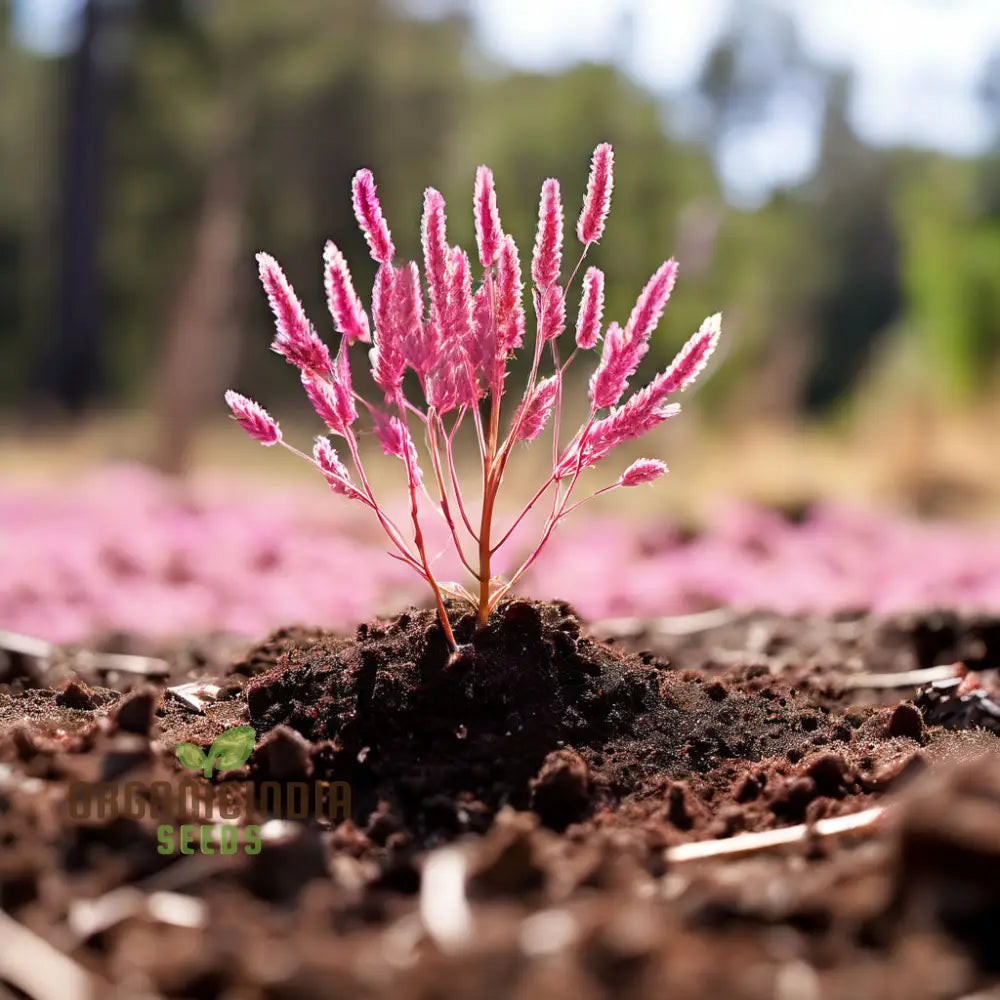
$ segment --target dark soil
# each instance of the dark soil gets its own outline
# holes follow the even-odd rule
[[[666,621],[609,644],[596,640],[566,606],[513,601],[477,633],[469,616],[456,615],[461,652],[450,658],[433,615],[421,610],[360,627],[354,639],[305,628],[284,629],[250,650],[216,638],[160,650],[136,649],[119,636],[108,647],[163,660],[108,660],[67,649],[47,661],[0,653],[0,910],[0,982],[38,998],[75,996],[53,950],[67,956],[100,996],[242,998],[646,998],[939,998],[983,996],[1000,981],[1000,760],[990,728],[994,666],[1000,665],[1000,620],[954,613],[827,619],[746,616],[678,635]],[[180,741],[208,748],[220,731],[250,723],[257,746],[246,765],[211,779],[217,790],[348,782],[349,816],[301,820],[280,807],[269,815],[205,816],[194,803],[169,799],[158,815],[72,816],[67,803],[100,781],[151,801],[154,790],[203,783],[174,757]],[[878,826],[831,839],[807,834],[791,846],[705,861],[675,861],[675,846],[843,816],[874,806],[887,807]],[[157,825],[214,824],[260,827],[260,854],[160,854]],[[922,691],[872,678],[961,660],[979,671]]]

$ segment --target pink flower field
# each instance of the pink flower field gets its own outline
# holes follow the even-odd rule
[[[0,494],[0,627],[60,642],[82,641],[113,629],[156,637],[220,631],[258,637],[274,626],[296,622],[345,627],[413,601],[427,602],[426,587],[402,564],[386,557],[384,539],[356,507],[316,489],[251,494],[219,479],[182,487],[140,467],[115,467],[94,472],[71,488],[6,486]],[[1000,527],[932,523],[826,505],[815,508],[804,522],[795,525],[774,512],[735,504],[715,517],[709,530],[691,540],[665,522],[584,518],[554,533],[551,545],[519,587],[520,593],[567,599],[589,620],[627,615],[656,616],[730,605],[780,611],[901,610],[937,605],[1000,610]],[[433,545],[445,548],[447,532],[438,524]]]

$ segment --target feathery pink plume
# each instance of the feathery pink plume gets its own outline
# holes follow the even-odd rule
[[[595,267],[589,267],[584,275],[583,284],[583,291],[576,329],[576,343],[578,347],[585,350],[593,347],[599,338],[604,306],[604,273]]]
[[[543,343],[554,339],[561,335],[565,328],[566,312],[565,301],[562,290],[556,285],[551,285],[547,288],[534,293],[535,310],[539,320],[539,338]]]
[[[479,346],[474,342],[476,327],[473,321],[474,300],[472,290],[470,259],[461,248],[456,246],[449,251],[449,287],[447,311],[441,334],[446,346],[444,355],[455,368],[457,403],[461,405],[475,405],[480,393],[475,380],[475,364],[473,360],[478,354]]]
[[[270,348],[301,369],[326,370],[330,367],[330,357],[328,349],[312,328],[301,304],[279,265],[271,256],[265,253],[257,253],[256,258],[258,263],[260,279],[267,294],[270,306],[275,318],[276,336]]]
[[[610,144],[602,143],[595,148],[592,158],[590,173],[582,210],[577,225],[577,234],[580,241],[587,245],[601,238],[609,211],[613,184],[613,174],[614,154]]]
[[[676,280],[677,264],[672,258],[664,263],[649,280],[639,296],[624,331],[612,322],[606,332],[601,360],[590,381],[590,397],[596,410],[617,404],[628,385],[628,382],[648,350],[648,341],[662,314]]]
[[[721,314],[717,313],[705,319],[697,332],[686,342],[665,373],[665,379],[668,386],[667,392],[682,391],[696,379],[706,366],[718,343],[721,333]]]
[[[448,350],[447,355],[442,348],[442,353],[438,358],[434,368],[428,374],[423,382],[425,396],[427,403],[436,410],[438,414],[446,414],[455,409],[459,404],[458,376]]]
[[[355,422],[358,416],[354,398],[350,362],[350,358],[346,341],[342,341],[331,370],[331,384],[337,404],[337,409],[345,426],[349,426]]]
[[[424,197],[424,206],[421,225],[421,235],[424,259],[424,272],[428,287],[431,309],[431,322],[440,322],[446,308],[448,291],[448,249],[446,235],[445,203],[441,194],[433,188],[427,188]]]
[[[316,372],[302,371],[301,378],[303,388],[314,409],[332,432],[346,437],[348,427],[353,423],[357,416],[352,397],[346,395],[342,388]]]
[[[567,448],[557,466],[557,479],[573,474],[579,460],[581,469],[594,465],[622,443],[640,437],[680,411],[679,404],[665,404],[665,373],[661,373],[649,385],[635,393],[625,404],[615,409],[607,416],[593,423],[584,443],[582,461],[580,457],[580,442],[576,441]]]
[[[396,340],[407,364],[422,378],[433,364],[436,352],[436,345],[431,337],[432,331],[430,324],[424,324],[423,319],[424,306],[417,263],[411,261],[394,272],[391,296]]]
[[[646,458],[641,458],[632,463],[622,474],[618,481],[618,486],[629,487],[650,483],[668,472],[668,467],[662,461]]]
[[[449,412],[459,405],[474,406],[480,392],[475,380],[476,363],[473,359],[477,354],[479,345],[472,343],[476,330],[473,320],[473,297],[471,287],[471,272],[468,257],[458,246],[448,249],[446,275],[447,292],[444,308],[438,316],[438,342],[431,370],[424,382],[426,400],[441,414]]]
[[[589,385],[589,395],[595,410],[615,405],[624,393],[629,378],[649,348],[645,341],[634,341],[630,343],[625,340],[625,331],[615,322],[610,322],[607,328],[604,339],[601,359],[591,377]]]
[[[411,436],[404,422],[396,416],[392,416],[376,411],[375,415],[374,432],[382,447],[384,454],[399,457],[408,467],[411,478],[415,485],[422,483],[422,471],[420,467],[417,452]]]
[[[450,249],[448,255],[448,288],[447,305],[443,321],[443,336],[466,351],[473,332],[472,318],[473,312],[473,300],[470,263],[467,254],[458,246]]]
[[[497,345],[496,332],[491,305],[496,299],[496,285],[494,276],[488,274],[473,296],[472,319],[472,333],[468,342],[467,356],[471,366],[479,382],[482,391],[493,385],[497,367]]]
[[[410,269],[396,269],[389,265],[384,264],[379,267],[373,288],[372,309],[375,326],[375,345],[370,354],[373,379],[385,394],[387,399],[395,396],[401,387],[406,363],[404,340],[406,331],[403,325],[404,311],[407,307],[408,291],[402,286],[410,281],[406,276]]]
[[[497,350],[504,362],[511,352],[522,347],[525,325],[525,319],[522,294],[523,290],[520,264],[517,247],[513,237],[505,236],[499,254],[497,277]]]
[[[352,187],[354,213],[369,245],[372,258],[380,264],[390,265],[395,252],[388,226],[383,215],[372,173],[367,169],[361,169],[354,176]]]
[[[540,199],[538,225],[532,261],[532,273],[533,281],[539,289],[544,289],[558,281],[561,269],[563,234],[563,214],[559,181],[550,177],[543,184]]]
[[[232,390],[225,392],[225,400],[236,420],[249,436],[266,446],[273,446],[282,440],[279,424],[258,403]]]
[[[677,274],[677,262],[672,258],[660,266],[647,283],[640,294],[633,309],[626,327],[628,338],[647,340],[655,329],[662,315],[675,283]]]
[[[440,356],[434,369],[428,376],[424,383],[427,402],[441,415],[448,413],[460,406],[472,406],[476,404],[480,391],[475,379],[475,370],[469,358],[455,341],[449,341],[442,344]]]
[[[476,238],[480,262],[484,268],[489,268],[496,262],[501,242],[503,237],[492,170],[485,166],[479,166],[477,170],[474,195],[474,213]]]
[[[348,342],[359,341],[366,343],[370,342],[370,332],[368,318],[358,296],[355,291],[347,263],[343,255],[333,242],[327,240],[324,250],[325,287],[328,307],[337,329]]]
[[[518,428],[517,440],[533,441],[544,429],[554,408],[557,397],[560,380],[559,372],[556,374],[538,383],[527,403],[522,405],[524,412],[523,416],[515,416],[515,424]]]
[[[315,439],[313,454],[314,461],[323,473],[333,492],[351,499],[356,499],[366,503],[368,501],[353,483],[348,470],[327,438],[320,436]]]

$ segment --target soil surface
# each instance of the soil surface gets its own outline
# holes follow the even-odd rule
[[[589,630],[566,605],[510,601],[481,629],[455,609],[459,654],[450,657],[433,614],[419,609],[361,626],[354,637],[292,626],[251,647],[218,636],[155,649],[111,636],[99,651],[0,643],[0,997],[347,998],[769,998],[796,1000],[1000,997],[1000,846],[1000,706],[993,678],[1000,661],[1000,619],[948,611],[887,617],[792,618],[724,612],[647,622],[607,622]],[[178,762],[177,745],[190,742],[206,753],[224,730],[250,725],[255,749],[205,777]],[[323,808],[297,810],[293,790],[323,801]],[[713,843],[726,852],[698,859],[696,845]],[[192,853],[179,851],[186,827],[194,829]]]

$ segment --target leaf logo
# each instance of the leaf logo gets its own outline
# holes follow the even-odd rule
[[[220,734],[213,743],[207,755],[194,743],[182,743],[177,746],[176,751],[177,758],[184,767],[196,771],[200,769],[206,778],[211,778],[214,769],[221,770],[228,770],[240,767],[248,760],[254,748],[255,732],[251,726],[245,725],[229,729]]]

